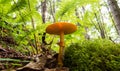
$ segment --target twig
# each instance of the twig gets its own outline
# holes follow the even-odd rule
[[[37,40],[36,34],[34,32],[34,36],[35,42],[34,40],[35,46],[35,48],[38,55],[38,51],[37,42],[36,38]],[[31,21],[33,29],[35,30],[34,20],[31,14],[30,15]],[[28,0],[28,3],[30,12],[31,12],[30,1]]]

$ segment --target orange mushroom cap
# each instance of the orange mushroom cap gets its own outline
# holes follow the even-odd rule
[[[60,35],[60,32],[63,32],[65,34],[69,34],[75,32],[77,30],[77,26],[73,24],[65,22],[56,22],[56,23],[49,25],[46,29],[46,33],[53,34]]]

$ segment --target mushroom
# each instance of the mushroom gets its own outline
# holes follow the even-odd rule
[[[74,32],[77,30],[77,26],[73,24],[66,22],[56,22],[56,23],[49,25],[46,29],[46,33],[50,34],[59,35],[60,35],[60,39],[59,46],[60,46],[58,58],[58,65],[62,67],[63,65],[63,61],[62,63],[63,57],[64,43],[64,35],[73,33]]]

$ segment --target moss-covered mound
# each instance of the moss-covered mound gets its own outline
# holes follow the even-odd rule
[[[104,40],[100,39],[99,40],[95,40],[85,41],[79,43],[73,44],[66,48],[65,52],[64,65],[70,68],[70,71],[120,71],[120,45],[118,44],[116,44],[108,40]]]

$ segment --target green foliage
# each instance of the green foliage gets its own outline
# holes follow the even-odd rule
[[[6,61],[17,62],[29,62],[31,61],[27,61],[23,60],[25,61],[17,59],[3,58],[0,58],[0,61]]]
[[[65,54],[65,58],[64,60],[65,66],[69,67],[71,71],[119,71],[120,69],[120,46],[119,44],[115,44],[109,40],[97,39],[98,40],[93,40],[85,41],[87,40],[74,44],[73,44],[66,48]]]
[[[11,39],[17,43],[16,50],[23,52],[27,52],[32,51],[32,47],[36,46],[35,45],[34,40],[35,42],[34,33],[37,37],[38,43],[41,44],[42,40],[42,35],[46,28],[47,24],[47,23],[51,24],[53,17],[52,19],[52,15],[54,16],[56,21],[64,21],[73,23],[77,25],[78,26],[78,30],[74,33],[70,35],[66,35],[65,38],[66,46],[70,46],[68,45],[76,42],[79,42],[79,40],[83,40],[85,36],[85,34],[90,32],[90,37],[94,37],[95,34],[95,38],[100,35],[96,32],[96,28],[94,28],[96,24],[97,28],[98,28],[97,22],[95,19],[94,13],[97,13],[100,17],[98,18],[101,18],[101,14],[98,12],[100,7],[99,2],[99,0],[47,0],[46,5],[47,3],[46,19],[46,23],[44,24],[42,24],[42,12],[41,1],[45,1],[43,0],[0,0],[0,37],[5,38],[3,37],[13,38]],[[59,36],[56,36],[54,40],[52,46],[53,50],[54,48],[55,47],[60,47],[56,44],[59,40]],[[49,3],[49,1],[53,2],[54,4],[50,3],[55,6],[54,7],[55,11],[53,13],[49,12],[52,8],[49,7],[51,7]],[[47,34],[46,37],[46,41],[49,43],[50,40],[52,40],[52,35]],[[31,23],[31,15],[32,17],[35,28],[34,29]],[[88,30],[86,33],[85,27],[87,27],[91,30]],[[83,8],[84,6],[85,10],[83,11],[82,7]],[[76,16],[76,9],[78,13]],[[58,50],[58,48],[55,48],[55,50]],[[86,7],[89,6],[88,8]],[[91,29],[92,27],[92,31]],[[108,30],[107,32],[109,32]],[[106,25],[105,26],[106,28]],[[110,28],[111,30],[111,27]],[[92,32],[94,33],[91,33]]]
[[[68,1],[63,0],[58,4],[60,4],[56,13],[56,17],[57,21],[61,20],[64,16],[67,17],[65,16],[69,16],[74,13],[76,8],[87,4],[91,4],[97,2],[99,2],[99,0],[88,0],[90,1],[86,0],[66,0]]]
[[[30,60],[23,60],[17,59],[5,58],[0,58],[0,61],[3,66],[4,64],[4,66],[7,71],[12,71],[10,69],[17,67],[20,67],[24,64],[26,64],[30,62]],[[22,63],[23,63],[23,64],[22,65]]]
[[[67,1],[65,1],[61,2],[60,5],[60,7],[57,13],[56,14],[56,19],[60,19],[59,18],[61,19],[66,13],[70,13],[71,10],[73,10],[74,12],[75,6],[76,1],[74,0],[71,1],[71,0]],[[64,5],[63,3],[64,2]]]
[[[17,52],[18,51],[29,52],[28,50],[24,50],[25,48],[30,50],[32,49],[28,49],[34,46],[34,37],[33,35],[34,33],[39,34],[35,32],[39,31],[37,30],[32,28],[31,23],[31,16],[33,17],[35,25],[36,24],[37,24],[41,22],[41,17],[38,11],[36,10],[37,0],[32,1],[30,0],[29,1],[29,2],[28,4],[28,0],[0,0],[0,32],[1,30],[0,35],[0,37],[5,38],[3,37],[11,38],[7,40],[9,40],[16,41],[14,42],[18,45],[13,47],[12,45],[12,48],[16,47]],[[1,38],[0,40],[3,41]],[[6,45],[9,46],[9,45],[10,44]],[[29,6],[30,3],[30,8]],[[5,43],[7,42],[6,40]],[[10,42],[12,41],[7,41]],[[31,12],[30,10],[31,8]]]

